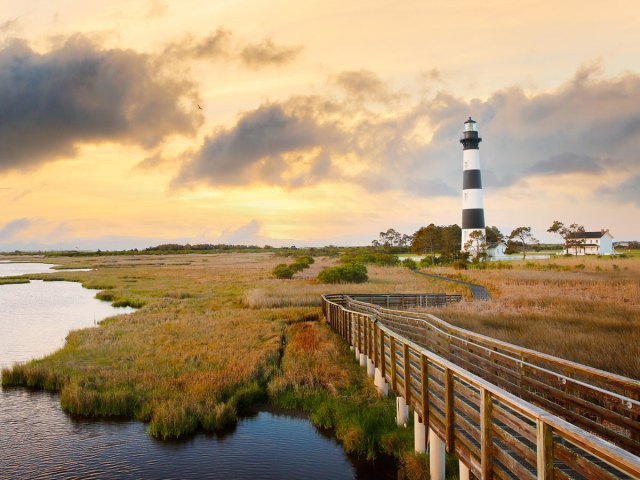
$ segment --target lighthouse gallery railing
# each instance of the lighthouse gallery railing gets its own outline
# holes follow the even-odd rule
[[[433,316],[385,309],[374,303],[384,303],[383,296],[367,296],[323,295],[322,302],[324,315],[336,331],[373,361],[393,390],[398,394],[420,415],[421,420],[445,442],[448,451],[456,454],[478,478],[558,479],[597,478],[609,479],[640,478],[640,460],[634,445],[638,440],[640,403],[635,396],[640,390],[640,383],[559,359],[527,350],[453,327]],[[594,434],[579,426],[575,420],[578,416],[604,428]],[[609,430],[620,447],[602,438]],[[602,387],[605,382],[614,385],[608,390]],[[457,330],[457,335],[447,331],[448,327]],[[593,376],[593,386],[586,382]]]

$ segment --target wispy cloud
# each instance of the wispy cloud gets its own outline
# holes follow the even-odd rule
[[[290,63],[296,59],[301,51],[302,46],[294,46],[278,45],[270,38],[265,38],[261,41],[256,43],[249,42],[225,28],[219,28],[215,31],[205,36],[197,36],[189,35],[168,44],[162,53],[162,58],[170,58],[174,61],[183,61],[192,59],[216,62],[220,61],[233,62],[255,69],[271,66],[277,66]]]

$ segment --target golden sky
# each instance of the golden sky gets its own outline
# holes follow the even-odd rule
[[[0,250],[43,248],[140,248],[164,242],[323,245],[367,244],[390,226],[409,235],[423,225],[461,223],[462,148],[458,141],[464,121],[472,115],[479,123],[486,221],[507,233],[517,226],[531,226],[539,240],[554,240],[545,231],[555,219],[582,224],[590,231],[608,227],[616,240],[640,239],[640,31],[637,27],[640,9],[636,2],[532,1],[232,1],[0,1]]]

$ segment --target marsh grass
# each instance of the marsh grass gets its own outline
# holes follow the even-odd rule
[[[413,446],[411,429],[396,427],[394,415],[394,401],[390,398],[380,398],[365,373],[354,360],[348,348],[342,339],[323,324],[316,322],[306,322],[289,325],[286,335],[286,345],[279,372],[268,385],[268,392],[272,402],[279,407],[307,411],[314,425],[325,430],[332,430],[347,452],[373,459],[380,451],[400,457]]]
[[[139,308],[135,313],[103,319],[99,327],[70,332],[64,348],[47,357],[2,371],[2,385],[20,385],[60,392],[61,404],[67,412],[91,417],[126,416],[148,422],[149,434],[163,438],[183,436],[199,430],[214,431],[233,423],[242,410],[266,397],[268,391],[279,388],[295,392],[297,402],[307,397],[307,389],[332,400],[317,415],[328,412],[348,418],[357,414],[339,410],[338,392],[368,390],[366,381],[352,384],[357,365],[345,376],[338,367],[328,368],[334,357],[327,355],[324,370],[312,369],[306,356],[283,355],[283,338],[295,325],[312,323],[329,335],[329,326],[317,324],[320,317],[319,297],[328,287],[315,284],[313,278],[271,279],[271,271],[279,260],[270,254],[166,255],[152,258],[122,257],[83,258],[84,266],[93,267],[92,271],[29,275],[24,277],[55,281],[77,281],[90,288],[97,288],[96,297],[120,305],[130,305]],[[371,267],[371,281],[354,291],[432,291],[430,282],[403,269]],[[340,429],[336,429],[354,451],[372,454],[374,447],[361,446],[353,429]],[[283,385],[279,375],[281,356],[289,373],[297,372],[295,387]],[[320,269],[334,261],[320,259],[305,272]],[[74,260],[60,257],[55,260],[68,267],[75,266]],[[378,400],[369,394],[358,396],[359,402]],[[375,422],[362,418],[359,422],[373,429]],[[378,406],[371,412],[379,412],[387,407]],[[352,286],[333,286],[334,291]]]
[[[548,261],[513,262],[513,268],[508,270],[467,270],[464,275],[466,280],[488,287],[492,295],[491,302],[466,302],[450,305],[434,314],[459,326],[516,344],[636,379],[640,378],[640,258],[561,257]],[[452,274],[454,270],[438,269],[442,273]]]
[[[28,278],[14,277],[4,277],[0,278],[0,285],[22,284],[30,283],[30,281]]]

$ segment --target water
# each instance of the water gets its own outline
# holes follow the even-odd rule
[[[184,479],[308,479],[397,478],[393,462],[364,462],[348,457],[334,439],[318,432],[306,419],[263,411],[240,420],[234,429],[217,435],[198,434],[186,440],[176,441],[159,441],[148,436],[141,422],[125,420],[90,420],[71,416],[61,411],[58,395],[18,388],[0,389],[0,479],[136,479],[140,478],[157,479],[179,478]],[[0,285],[0,366],[6,366],[50,353],[63,345],[65,336],[70,329],[94,326],[100,319],[123,312],[93,298],[95,291],[83,289],[79,283],[33,281],[28,284]],[[0,263],[0,276],[46,272],[42,265]]]

